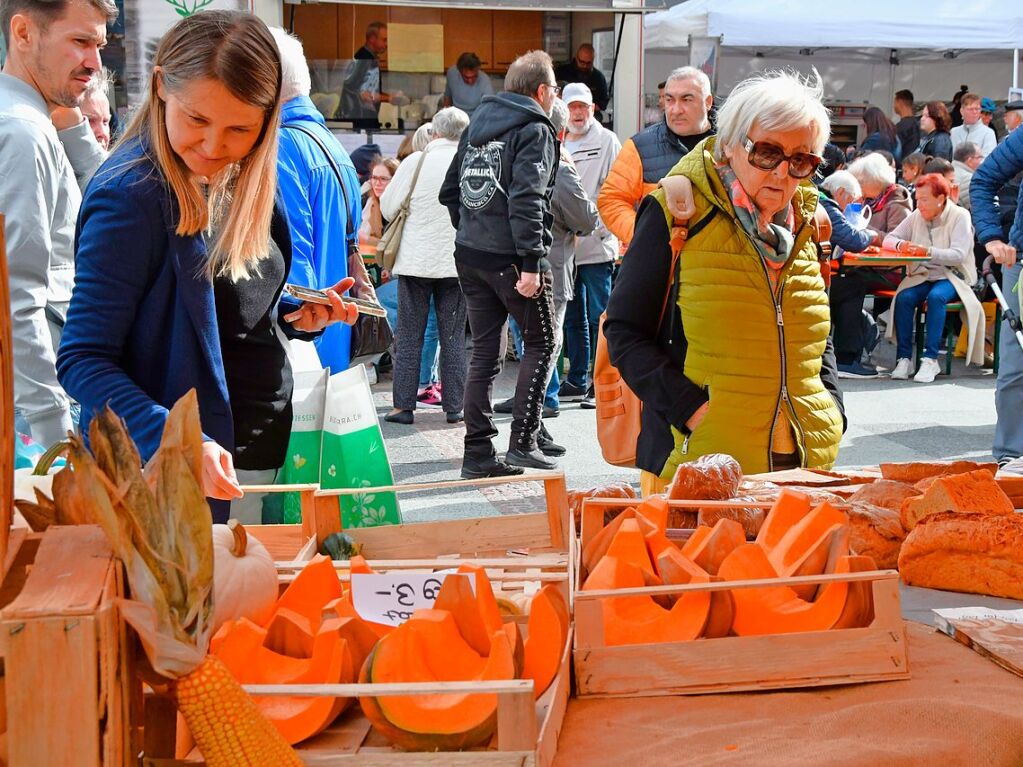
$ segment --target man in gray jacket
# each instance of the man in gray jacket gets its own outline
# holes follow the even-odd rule
[[[592,384],[587,385],[588,368],[596,345],[596,334],[600,316],[605,311],[610,293],[613,266],[619,251],[619,241],[600,220],[593,233],[579,239],[575,249],[576,273],[574,295],[568,306],[564,324],[567,354],[570,368],[566,381],[561,385],[560,396],[565,401],[582,400],[581,407],[596,408]],[[564,145],[577,169],[587,195],[595,204],[600,189],[621,149],[621,144],[616,135],[601,125],[594,117],[594,100],[588,87],[580,82],[566,85],[564,97],[569,109],[568,135]]]
[[[101,69],[100,50],[106,43],[106,26],[118,13],[112,0],[0,0],[0,18],[8,55],[0,80],[0,212],[4,215],[11,301],[15,403],[19,431],[30,431],[33,438],[45,446],[64,438],[73,425],[69,400],[57,381],[54,358],[74,282],[74,232],[81,196],[73,165],[62,146],[83,147],[91,155],[96,143],[88,123],[79,112],[59,137],[50,113],[62,108],[76,110],[92,76]],[[77,157],[74,165],[89,166],[89,160]],[[58,113],[67,120],[68,112]]]

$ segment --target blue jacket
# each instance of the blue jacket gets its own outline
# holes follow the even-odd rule
[[[1023,129],[1016,128],[988,156],[973,175],[970,186],[971,211],[978,241],[982,244],[995,240],[1001,240],[1005,237],[995,198],[1000,189],[1023,169]],[[1018,249],[1023,249],[1023,187],[1021,187],[1016,213],[1009,234],[1009,243]]]
[[[873,242],[874,236],[870,230],[855,230],[845,217],[844,213],[836,202],[829,197],[824,190],[820,190],[820,201],[828,214],[832,227],[832,233],[830,239],[831,244],[847,252],[860,253]]]
[[[82,404],[82,431],[86,432],[93,413],[107,403],[125,422],[144,462],[150,459],[158,447],[169,408],[190,389],[196,388],[203,434],[231,452],[234,447],[233,419],[220,347],[213,284],[203,276],[207,253],[202,235],[182,236],[176,235],[177,203],[156,167],[137,141],[116,149],[90,182],[81,206],[76,234],[76,280],[57,360],[58,380],[69,395]],[[276,207],[270,232],[290,267],[291,243],[286,216]],[[281,316],[298,308],[298,302],[286,294],[280,297],[278,312]],[[227,520],[227,502],[211,501],[215,521]],[[282,321],[281,326],[289,336],[309,338]]]
[[[358,177],[349,155],[327,128],[323,118],[307,96],[297,96],[283,105],[278,158],[278,177],[279,191],[288,215],[291,228],[293,256],[288,282],[314,288],[329,288],[348,275],[346,237],[348,222],[352,221],[352,241],[356,240],[362,213]],[[337,373],[349,367],[351,330],[344,322],[329,326],[316,342],[321,363]],[[299,125],[315,133],[329,150],[342,174],[344,189],[340,186],[330,161],[316,142],[300,130],[288,129],[288,125]]]

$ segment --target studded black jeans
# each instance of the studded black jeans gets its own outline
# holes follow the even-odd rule
[[[459,279],[465,299],[473,346],[464,392],[465,444],[465,459],[481,461],[495,454],[492,439],[499,434],[493,420],[492,401],[493,383],[501,368],[501,338],[509,314],[514,318],[522,331],[524,346],[514,397],[513,417],[509,448],[529,451],[536,448],[536,437],[540,424],[544,395],[554,347],[552,276],[550,270],[541,273],[542,291],[533,298],[525,298],[515,290],[520,273],[512,265],[501,271],[482,270],[457,262]]]

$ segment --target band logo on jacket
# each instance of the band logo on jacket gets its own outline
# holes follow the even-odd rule
[[[490,141],[480,147],[467,145],[460,172],[460,192],[461,204],[467,209],[478,210],[486,206],[498,190],[507,195],[501,185],[502,163],[501,151],[504,147],[504,141]]]

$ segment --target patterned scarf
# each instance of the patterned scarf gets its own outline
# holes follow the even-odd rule
[[[771,269],[772,282],[777,283],[777,276],[790,256],[794,243],[795,216],[793,206],[789,204],[769,221],[763,216],[739,181],[731,167],[726,161],[716,165],[716,170],[729,196],[735,210],[737,219],[742,227],[750,236],[757,250]]]

